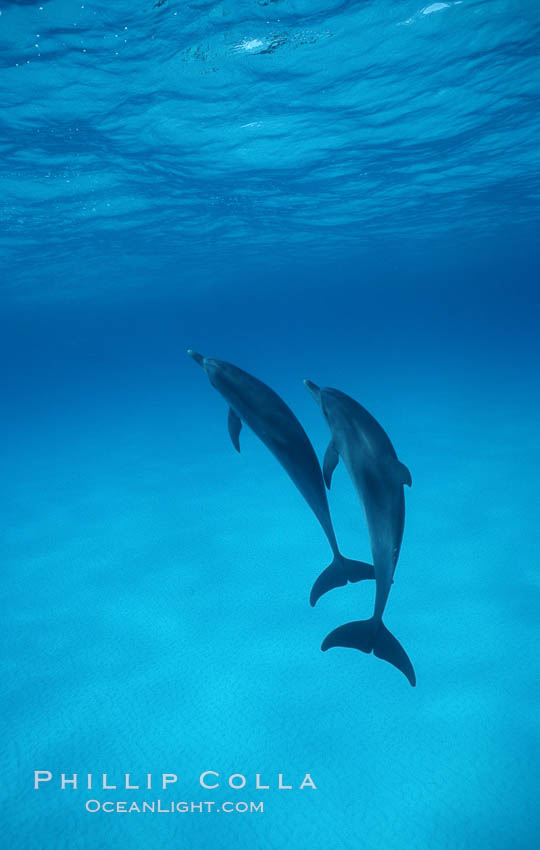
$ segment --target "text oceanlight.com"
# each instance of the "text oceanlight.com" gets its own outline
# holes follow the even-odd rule
[[[100,801],[91,799],[86,801],[85,807],[88,812],[123,813],[221,813],[264,813],[264,802],[247,801],[225,801],[221,803],[214,801],[167,801],[157,800],[137,802],[133,801]]]

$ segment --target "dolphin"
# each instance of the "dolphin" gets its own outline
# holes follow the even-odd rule
[[[365,511],[369,533],[375,574],[376,590],[373,616],[367,620],[348,623],[334,630],[325,638],[321,647],[323,651],[336,646],[355,648],[388,661],[404,673],[412,686],[416,684],[415,672],[406,652],[384,624],[382,620],[400,551],[404,527],[405,509],[403,485],[412,486],[411,475],[407,467],[399,461],[389,438],[383,429],[370,413],[352,398],[337,389],[319,387],[309,381],[303,382],[320,406],[331,431],[331,438],[323,461],[323,473],[326,486],[330,488],[333,471],[342,457]],[[311,597],[312,605],[326,590],[343,583],[340,575],[331,576],[335,568],[333,563],[314,584]]]
[[[239,437],[243,422],[248,425],[274,455],[290,477],[316,516],[327,538],[334,556],[332,563],[336,571],[348,576],[351,581],[374,578],[374,567],[370,564],[345,558],[339,550],[330,515],[325,487],[319,462],[310,440],[293,412],[271,388],[250,374],[225,361],[204,357],[190,348],[187,353],[204,369],[212,385],[225,399],[229,405],[228,430],[235,449],[240,452]]]

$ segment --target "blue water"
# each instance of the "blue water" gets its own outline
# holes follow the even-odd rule
[[[382,850],[532,850],[538,846],[540,672],[538,658],[539,381],[540,9],[530,0],[362,0],[256,0],[186,3],[25,1],[2,3],[0,21],[2,98],[0,216],[3,576],[2,607],[2,842],[13,850],[211,848]],[[226,431],[227,406],[185,352],[188,347],[234,362],[273,386],[296,412],[322,459],[329,430],[301,380],[339,387],[377,416],[412,474],[403,544],[385,619],[415,663],[416,690],[389,664],[349,649],[320,653],[320,642],[333,627],[371,614],[374,593],[368,582],[336,590],[310,609],[308,591],[332,553],[312,513],[273,457],[246,427],[238,456]],[[264,813],[88,813],[85,801],[159,799],[264,802]],[[370,560],[364,517],[342,464],[335,472],[329,503],[341,549],[348,557]],[[179,782],[165,791],[84,790],[84,778],[106,772],[112,782],[177,772]],[[220,772],[224,787],[203,792],[197,781],[204,769]],[[60,773],[78,773],[83,788],[60,790]],[[248,776],[246,790],[231,791],[224,783],[232,772]],[[51,770],[53,780],[34,791],[34,770]],[[307,772],[318,789],[296,790]],[[296,789],[276,790],[278,772]],[[254,790],[256,772],[271,790]]]

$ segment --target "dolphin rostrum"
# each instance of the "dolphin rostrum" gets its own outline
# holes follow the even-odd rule
[[[382,619],[399,555],[403,534],[405,511],[403,484],[412,485],[410,471],[399,460],[388,436],[376,420],[356,401],[336,389],[318,387],[310,381],[304,381],[306,386],[320,406],[331,431],[331,439],[324,458],[323,473],[326,484],[330,489],[332,475],[341,455],[364,508],[369,532],[376,582],[376,592],[373,616],[367,620],[348,623],[332,631],[325,639],[321,647],[323,651],[336,646],[355,648],[388,661],[404,673],[412,686],[416,684],[414,669],[404,649],[384,625]],[[314,584],[311,597],[312,605],[326,591],[343,583],[341,575],[332,575],[334,568],[333,563]]]
[[[204,369],[212,385],[225,399],[229,405],[228,428],[235,450],[240,451],[239,437],[243,421],[247,424],[274,455],[290,477],[316,516],[328,540],[334,556],[332,563],[336,570],[348,575],[351,581],[374,578],[373,566],[363,562],[346,559],[339,550],[331,519],[320,465],[312,445],[302,426],[292,411],[272,389],[256,378],[228,362],[205,357],[190,349],[187,353]]]

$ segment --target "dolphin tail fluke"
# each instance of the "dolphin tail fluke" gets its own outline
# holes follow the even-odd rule
[[[416,678],[413,666],[405,650],[391,632],[381,623],[377,632],[374,644],[373,651],[377,657],[387,661],[403,673],[413,688],[416,684]]]
[[[378,657],[389,662],[404,674],[412,686],[416,686],[416,676],[411,662],[406,652],[398,641],[385,626],[382,622],[377,626],[373,618],[368,620],[352,622],[339,627],[331,632],[324,640],[321,647],[323,651],[333,647],[345,647],[354,648],[368,654],[372,652]]]
[[[320,597],[333,588],[344,586],[349,582],[354,583],[366,579],[374,579],[374,570],[373,565],[364,562],[348,559],[339,555],[334,558],[332,563],[320,575],[315,582],[310,593],[310,603],[313,607]]]

